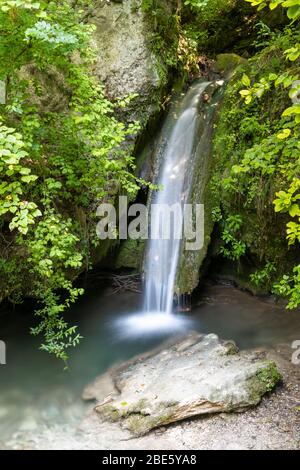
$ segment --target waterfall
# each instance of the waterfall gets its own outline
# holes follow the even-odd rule
[[[150,236],[147,249],[145,268],[145,312],[162,312],[170,314],[172,312],[175,282],[181,246],[182,220],[175,225],[175,219],[170,218],[171,222],[170,239],[164,239],[163,232],[163,222],[161,214],[153,209],[165,205],[169,207],[176,205],[181,208],[188,202],[189,188],[188,180],[193,168],[193,158],[197,144],[198,130],[201,117],[198,106],[205,97],[205,91],[209,86],[211,82],[196,82],[189,89],[187,93],[175,101],[163,126],[161,133],[161,139],[164,145],[161,157],[161,163],[155,183],[159,189],[153,192],[151,203],[151,233],[159,235],[154,239]]]
[[[170,217],[170,208],[176,206],[183,214],[183,206],[188,203],[205,201],[204,190],[208,183],[211,140],[212,136],[214,117],[219,97],[215,91],[222,87],[223,81],[209,82],[197,81],[192,84],[187,92],[173,98],[170,108],[158,137],[151,146],[154,150],[156,168],[154,182],[157,187],[150,196],[150,227],[144,263],[145,294],[143,311],[125,316],[120,317],[115,323],[121,338],[142,337],[156,335],[167,335],[193,329],[193,320],[186,315],[172,315],[174,291],[183,270],[182,266],[188,270],[193,266],[199,267],[199,254],[205,256],[203,249],[198,251],[185,251],[184,240],[182,236],[183,222],[182,218]],[[169,207],[170,235],[164,232],[164,213],[154,210],[162,207]]]

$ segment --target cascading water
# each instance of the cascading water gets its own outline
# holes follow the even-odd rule
[[[161,160],[162,160],[156,183],[161,189],[152,196],[152,207],[166,205],[170,207],[177,204],[183,207],[187,202],[189,193],[187,185],[188,175],[188,169],[192,169],[198,127],[201,116],[199,112],[199,103],[210,83],[204,82],[192,85],[182,100],[177,101],[162,129],[162,135],[166,145]],[[172,222],[169,239],[163,239],[163,222],[157,211],[156,215],[152,214],[151,221],[153,231],[158,235],[157,239],[150,239],[148,243],[147,258],[145,274],[145,312],[164,312],[170,314],[172,311],[174,291],[181,242],[180,235],[182,231],[182,226],[174,226],[174,219]],[[174,121],[175,117],[175,124],[170,125],[170,121]]]
[[[155,146],[157,173],[157,177],[155,183],[159,188],[152,193],[150,209],[151,226],[145,261],[145,299],[143,312],[120,319],[117,326],[122,335],[126,337],[139,336],[145,333],[166,334],[178,331],[182,332],[192,328],[192,320],[186,316],[178,315],[172,315],[173,301],[178,266],[184,257],[182,231],[183,220],[169,217],[170,225],[169,237],[166,234],[162,212],[153,210],[165,206],[172,213],[170,209],[176,205],[182,210],[184,205],[189,202],[194,168],[196,157],[203,154],[208,155],[213,125],[214,105],[206,107],[205,103],[210,100],[210,92],[219,87],[221,83],[216,82],[216,86],[210,82],[198,81],[191,85],[187,93],[175,98],[172,103]]]

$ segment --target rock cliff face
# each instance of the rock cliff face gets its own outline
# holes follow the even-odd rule
[[[112,100],[123,99],[133,95],[132,101],[120,113],[120,120],[126,123],[134,121],[138,121],[143,132],[151,118],[155,119],[159,113],[164,96],[169,84],[172,80],[166,58],[163,49],[169,50],[171,45],[167,40],[167,28],[163,28],[154,21],[154,13],[167,18],[167,23],[173,26],[174,14],[177,7],[177,0],[160,0],[155,11],[150,8],[151,1],[143,0],[123,0],[113,1],[97,0],[89,14],[89,21],[96,26],[91,46],[96,52],[97,58],[93,72],[104,85],[107,96]],[[119,257],[116,263],[116,267],[140,267],[143,254],[143,244],[137,244],[130,239],[128,243],[122,243]],[[113,244],[107,243],[101,252],[97,251],[94,256],[94,264],[100,263]],[[139,136],[126,141],[127,150],[132,153]],[[172,33],[176,44],[177,33],[176,28],[172,28]],[[133,256],[128,257],[132,252]]]
[[[199,281],[199,272],[205,259],[210,242],[214,224],[212,213],[215,198],[210,183],[214,168],[212,153],[212,141],[217,117],[217,113],[221,105],[224,81],[218,80],[211,83],[207,90],[207,95],[208,103],[201,105],[199,109],[201,120],[196,139],[196,146],[195,153],[190,169],[189,195],[188,202],[195,207],[195,204],[203,204],[204,214],[204,225],[196,228],[197,232],[203,231],[203,243],[200,249],[190,250],[185,250],[185,243],[182,244],[177,273],[176,292],[179,296],[183,294],[191,294],[198,285]]]
[[[98,57],[95,69],[95,73],[105,85],[108,96],[113,99],[126,97],[133,94],[137,95],[130,110],[130,118],[139,120],[142,125],[146,124],[150,116],[157,112],[160,106],[162,92],[168,81],[167,66],[164,61],[164,56],[154,52],[153,43],[153,37],[155,33],[151,19],[151,13],[145,7],[145,2],[141,0],[126,0],[122,1],[97,2],[93,10],[91,21],[96,27],[93,46],[98,50]],[[159,8],[165,11],[165,15],[171,16],[175,9],[176,2],[172,0],[161,0]]]

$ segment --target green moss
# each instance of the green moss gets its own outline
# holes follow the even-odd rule
[[[157,58],[161,65],[159,68],[163,78],[166,78],[166,72],[169,67],[176,67],[177,63],[177,52],[179,32],[177,20],[174,5],[170,2],[158,0],[142,0],[141,8],[145,15],[152,33],[149,37],[149,45]]]
[[[226,355],[236,355],[239,351],[238,347],[237,346],[234,341],[226,341],[224,344],[224,345],[226,348]]]
[[[263,365],[254,376],[249,379],[247,384],[250,395],[251,401],[256,404],[260,402],[261,399],[264,394],[273,390],[274,388],[282,378],[281,374],[279,372],[275,363],[274,362],[264,363]]]
[[[258,371],[256,375],[258,379],[263,385],[264,386],[266,391],[271,391],[275,386],[278,382],[282,380],[282,376],[279,372],[275,363],[274,362],[267,364],[267,367],[263,368]]]
[[[111,422],[116,422],[120,419],[120,415],[117,409],[111,405],[106,405],[99,408],[98,406],[97,411],[97,412],[105,418],[103,419],[105,419]]]
[[[120,403],[121,408],[116,407],[109,404],[97,409],[97,412],[101,414],[106,420],[113,422],[119,421],[124,424],[126,428],[133,432],[136,435],[143,435],[151,430],[164,424],[168,424],[174,413],[177,403],[176,401],[162,402],[158,403],[157,407],[153,411],[153,407],[148,399],[141,399],[137,402],[133,404],[125,402]],[[149,414],[148,409],[151,408],[151,417]]]
[[[247,62],[247,60],[234,53],[228,53],[224,54],[220,54],[218,55],[215,63],[214,68],[217,73],[221,73],[227,76],[231,75],[238,66],[245,65]]]
[[[126,419],[126,427],[136,435],[141,436],[158,427],[168,423],[172,417],[173,413],[171,410],[163,414],[155,416],[147,416],[139,414],[134,414],[130,416]]]
[[[138,240],[128,239],[121,244],[119,252],[116,263],[116,268],[132,268],[140,271],[142,266],[144,250],[145,248],[145,240]]]

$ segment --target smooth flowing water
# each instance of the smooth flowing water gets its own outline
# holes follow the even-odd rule
[[[78,325],[83,338],[80,345],[70,352],[69,370],[64,371],[61,363],[47,354],[38,350],[41,338],[32,337],[29,333],[29,328],[33,325],[32,306],[19,306],[15,311],[7,310],[0,311],[0,337],[7,343],[7,364],[0,367],[0,449],[14,436],[13,441],[22,442],[24,434],[32,433],[38,437],[41,430],[50,429],[54,426],[65,427],[67,435],[69,427],[76,427],[86,409],[80,397],[84,386],[117,362],[123,361],[157,346],[164,340],[178,334],[183,335],[191,330],[203,333],[216,333],[222,338],[235,340],[240,348],[266,347],[281,343],[291,344],[295,340],[300,339],[300,311],[288,312],[269,301],[264,301],[229,286],[206,286],[194,301],[192,313],[179,330],[161,329],[133,337],[128,329],[116,328],[116,324],[130,314],[140,310],[143,300],[141,295],[126,292],[115,295],[109,286],[101,286],[100,280],[96,286],[88,289],[85,295],[68,313],[67,320]]]
[[[161,132],[161,140],[165,145],[161,157],[161,163],[155,183],[159,186],[159,190],[153,193],[151,208],[151,231],[146,258],[145,281],[145,311],[152,315],[152,322],[160,318],[160,325],[167,324],[167,319],[162,317],[159,313],[171,314],[173,305],[174,288],[176,277],[182,234],[182,219],[176,218],[170,219],[169,234],[164,225],[166,221],[164,208],[177,208],[182,214],[184,204],[188,202],[189,189],[187,184],[188,172],[192,171],[196,140],[199,123],[203,117],[199,111],[199,103],[210,82],[195,82],[181,99],[177,99],[171,108]],[[144,323],[148,322],[146,317]]]

